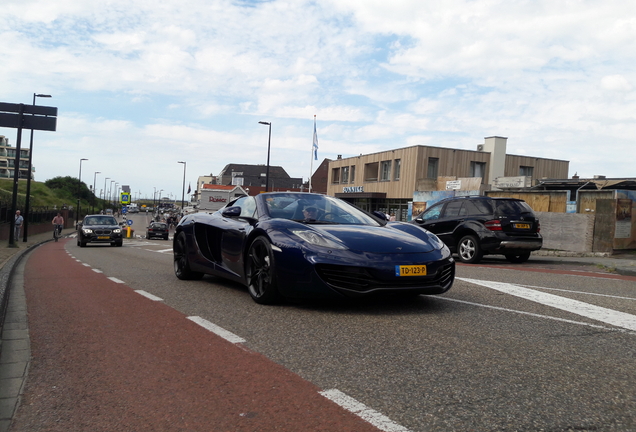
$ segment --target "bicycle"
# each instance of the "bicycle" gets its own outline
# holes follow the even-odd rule
[[[54,227],[53,238],[54,236],[55,242],[57,242],[61,234],[62,229],[62,225],[58,224],[55,224]]]

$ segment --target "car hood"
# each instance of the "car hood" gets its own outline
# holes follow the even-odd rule
[[[417,232],[410,233],[394,228],[388,223],[387,225],[379,227],[356,225],[312,225],[311,228],[330,234],[338,239],[351,250],[364,252],[377,253],[417,253],[430,252],[437,249],[429,239],[425,231],[417,228]]]
[[[85,229],[114,229],[121,228],[121,226],[117,225],[82,225],[82,228]]]

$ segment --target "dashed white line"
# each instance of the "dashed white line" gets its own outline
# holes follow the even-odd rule
[[[410,432],[410,430],[394,422],[384,415],[368,407],[362,403],[336,389],[330,389],[319,393],[323,396],[351,412],[357,415],[379,429],[386,432]]]
[[[87,267],[91,267],[90,264],[84,263],[82,264]]]
[[[114,277],[108,277],[108,279],[116,283],[124,284],[125,282]]]
[[[135,292],[151,300],[156,301],[163,301],[163,299],[145,291],[141,290],[135,290]]]
[[[219,336],[227,340],[232,343],[242,343],[246,342],[246,340],[206,320],[198,316],[191,316],[186,318],[196,323]]]
[[[457,279],[503,292],[518,297],[585,317],[608,324],[636,332],[636,316],[626,313],[555,295],[511,284],[499,282],[478,280],[465,278],[457,278]]]
[[[97,273],[102,273],[104,272],[98,269],[93,268],[92,270]]]

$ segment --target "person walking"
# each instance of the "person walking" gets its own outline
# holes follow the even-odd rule
[[[19,241],[21,230],[22,225],[24,220],[21,214],[20,210],[17,210],[15,214],[14,233],[14,240],[16,243]]]

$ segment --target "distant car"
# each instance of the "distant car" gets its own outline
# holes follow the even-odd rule
[[[169,227],[167,223],[157,222],[152,222],[147,228],[146,239],[150,239],[154,237],[160,237],[165,240],[169,240]]]
[[[308,193],[273,192],[237,198],[215,213],[200,212],[184,216],[177,227],[173,242],[175,276],[182,280],[202,278],[206,273],[245,284],[253,300],[260,304],[272,304],[284,298],[338,298],[366,296],[387,293],[403,295],[442,294],[451,288],[455,275],[455,263],[447,247],[434,235],[414,225],[397,222],[388,223],[342,200],[324,195]]]
[[[113,215],[113,210],[111,209],[106,209],[106,215]]]
[[[437,235],[452,251],[457,253],[459,260],[465,263],[478,263],[486,254],[503,254],[509,262],[520,263],[528,260],[532,251],[540,249],[542,245],[539,220],[525,201],[519,199],[486,197],[455,197],[446,199],[435,204],[419,215],[411,222]]]
[[[77,245],[84,248],[88,243],[108,243],[112,246],[122,247],[123,243],[122,230],[115,217],[107,215],[101,215],[87,215],[83,220],[81,226],[78,230]]]

